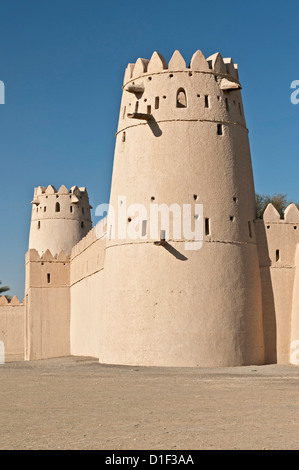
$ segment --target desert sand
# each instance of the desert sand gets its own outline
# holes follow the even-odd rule
[[[299,368],[295,366],[272,365],[214,369],[192,368],[165,368],[100,365],[96,359],[70,357],[32,362],[14,362],[0,365],[0,449],[74,449],[137,450],[252,449],[299,449]]]

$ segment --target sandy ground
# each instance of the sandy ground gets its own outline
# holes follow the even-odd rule
[[[100,365],[95,359],[73,357],[32,362],[17,362],[0,365],[0,449],[96,449],[115,450],[146,449],[150,450],[237,449],[299,449],[299,366],[256,366],[236,368],[212,369],[152,368],[109,366]]]

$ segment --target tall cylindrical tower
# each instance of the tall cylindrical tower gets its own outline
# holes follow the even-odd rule
[[[188,68],[180,52],[176,50],[167,66],[162,56],[155,52],[150,60],[140,59],[126,68],[116,144],[110,203],[116,210],[120,205],[143,204],[148,212],[142,229],[149,234],[151,205],[203,204],[203,243],[201,249],[186,250],[184,233],[181,237],[175,236],[160,223],[159,227],[166,236],[166,242],[157,243],[145,236],[135,240],[111,235],[111,226],[106,248],[104,314],[101,321],[100,338],[100,362],[109,363],[166,366],[232,366],[263,363],[263,344],[261,286],[255,234],[255,195],[248,135],[244,115],[237,68],[231,59],[223,59],[219,53],[205,59],[200,50],[195,53]],[[133,222],[132,217],[127,217],[128,228]]]
[[[51,184],[48,188],[40,186],[34,190],[34,197],[32,203],[32,212],[29,242],[29,249],[36,249],[41,256],[48,248],[54,256],[62,250],[67,254],[70,254],[72,247],[84,237],[92,227],[88,194],[85,188],[72,187],[70,191],[64,186],[61,186],[58,192]]]

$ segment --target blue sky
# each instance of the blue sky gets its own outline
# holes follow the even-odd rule
[[[252,0],[248,2],[215,0],[211,2],[196,0],[150,0],[105,1],[95,0],[0,0],[0,78],[6,86],[6,104],[0,106],[0,145],[2,202],[0,206],[0,280],[10,285],[12,295],[24,296],[24,255],[27,250],[33,188],[39,185],[87,186],[92,206],[109,200],[114,147],[124,70],[128,62],[134,62],[139,57],[150,58],[155,49],[168,61],[175,49],[179,49],[187,62],[198,48],[207,56],[219,51],[224,57],[232,57],[239,66],[240,79],[243,87],[243,100],[250,140],[256,191],[263,193],[285,192],[290,200],[299,201],[298,177],[299,171],[299,105],[292,105],[290,83],[299,79],[299,53],[298,1]]]

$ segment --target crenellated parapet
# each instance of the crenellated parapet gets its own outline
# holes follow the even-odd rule
[[[24,304],[24,300],[20,302],[20,300],[15,296],[10,300],[9,300],[4,296],[0,296],[0,305],[1,307],[6,306],[12,307],[17,306],[23,306]]]
[[[263,230],[259,229],[260,259],[261,266],[271,266],[277,268],[294,267],[296,247],[299,242],[299,210],[295,204],[290,204],[285,210],[283,218],[281,218],[279,213],[273,205],[269,203],[263,215]]]
[[[47,249],[41,256],[36,249],[30,249],[26,254],[25,260],[26,268],[26,289],[34,287],[52,288],[57,287],[69,287],[69,272],[70,256],[68,255],[62,250],[58,253],[54,255]]]
[[[223,58],[219,52],[212,55],[205,59],[203,54],[199,49],[194,53],[188,66],[186,65],[186,61],[177,49],[173,54],[168,64],[166,62],[162,55],[155,51],[150,60],[142,58],[138,58],[136,63],[129,63],[126,69],[124,77],[124,87],[130,82],[142,76],[164,73],[166,74],[170,72],[182,72],[187,73],[194,72],[198,72],[210,74],[217,74],[229,81],[239,84],[238,69],[238,65],[233,62],[232,58]]]
[[[238,68],[230,57],[223,59],[220,53],[213,54],[206,59],[200,50],[195,52],[188,66],[179,51],[176,50],[167,65],[165,60],[161,54],[154,52],[150,60],[138,58],[135,64],[129,63],[126,69],[124,78],[123,93],[117,134],[119,142],[124,145],[129,140],[126,132],[138,125],[148,125],[156,137],[160,136],[159,123],[175,121],[215,122],[215,135],[224,133],[225,129],[218,126],[239,125],[246,129],[238,73]]]

